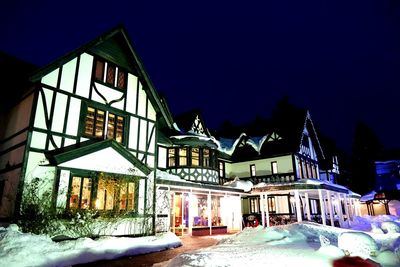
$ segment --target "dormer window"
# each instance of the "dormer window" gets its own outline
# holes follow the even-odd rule
[[[126,71],[112,64],[101,59],[97,59],[95,65],[95,77],[96,81],[100,82],[109,86],[114,87],[120,89],[126,89],[126,83],[127,78]]]

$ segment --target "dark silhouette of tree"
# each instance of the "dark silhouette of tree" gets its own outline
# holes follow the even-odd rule
[[[374,131],[363,122],[359,121],[357,124],[354,131],[352,147],[351,164],[351,178],[349,181],[349,186],[351,190],[362,195],[366,194],[374,189],[375,179],[375,161],[380,157],[383,152],[383,147]]]

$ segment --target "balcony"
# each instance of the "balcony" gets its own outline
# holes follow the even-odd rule
[[[291,173],[282,173],[267,175],[258,176],[250,177],[244,177],[239,179],[244,180],[248,180],[252,182],[254,184],[262,183],[263,182],[268,184],[283,183],[288,183],[293,182],[295,181],[295,177],[293,172],[289,172]]]

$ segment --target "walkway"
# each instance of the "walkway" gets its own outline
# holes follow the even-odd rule
[[[186,236],[180,237],[182,242],[182,246],[173,249],[134,256],[119,258],[121,259],[109,260],[104,260],[85,264],[75,265],[75,267],[127,267],[131,266],[140,267],[163,267],[167,265],[170,260],[182,253],[187,252],[193,251],[199,249],[209,247],[217,244],[222,237],[230,236],[229,235],[201,236]]]

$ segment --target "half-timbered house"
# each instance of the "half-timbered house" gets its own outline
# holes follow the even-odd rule
[[[317,220],[324,224],[337,222],[341,225],[357,213],[357,195],[334,182],[339,172],[337,159],[333,158],[329,168],[320,168],[325,156],[309,112],[295,112],[284,116],[268,125],[256,125],[261,134],[245,131],[234,139],[221,136],[216,138],[210,133],[199,111],[193,111],[173,118],[164,99],[159,97],[123,26],[118,26],[44,67],[40,68],[9,58],[1,63],[8,66],[1,71],[5,81],[0,87],[15,93],[15,97],[1,99],[0,134],[0,219],[9,220],[19,216],[33,184],[39,185],[38,197],[46,197],[52,209],[61,214],[72,211],[95,211],[100,219],[109,216],[116,218],[112,227],[101,228],[101,234],[126,235],[145,235],[160,231],[172,231],[178,234],[202,235],[238,231],[255,221],[266,226],[294,221]]]
[[[309,112],[300,110],[291,114],[283,121],[273,121],[267,125],[260,125],[259,129],[262,133],[264,126],[267,128],[264,135],[254,137],[244,133],[235,139],[220,138],[220,144],[221,156],[219,166],[223,177],[236,177],[236,179],[251,181],[254,185],[250,195],[242,196],[242,210],[246,225],[262,224],[266,226],[305,220],[312,220],[331,225],[338,224],[343,225],[345,220],[349,221],[353,215],[359,212],[357,204],[359,195],[355,194],[345,187],[339,185],[334,182],[339,171],[336,157],[334,156],[329,169],[320,169],[320,163],[326,160]]]
[[[113,227],[108,234],[119,234],[142,235],[154,232],[154,200],[155,174],[152,170],[157,169],[157,125],[171,125],[172,121],[153,86],[124,28],[119,26],[31,74],[23,92],[11,107],[2,111],[2,126],[0,130],[0,166],[1,196],[0,217],[4,219],[18,216],[28,185],[33,181],[41,181],[41,192],[50,190],[54,207],[58,210],[97,210],[101,217],[110,214],[122,214],[131,221],[127,227]],[[15,90],[11,87],[2,89],[9,91]]]
[[[209,132],[199,111],[193,110],[176,117],[173,129],[164,128],[159,135],[165,137],[159,139],[159,170],[171,175],[159,175],[157,181],[157,194],[158,204],[157,217],[158,225],[164,225],[169,229],[178,234],[205,235],[239,231],[242,227],[241,204],[241,196],[245,193],[242,187],[224,186],[219,174],[218,156],[219,158],[218,142]]]

